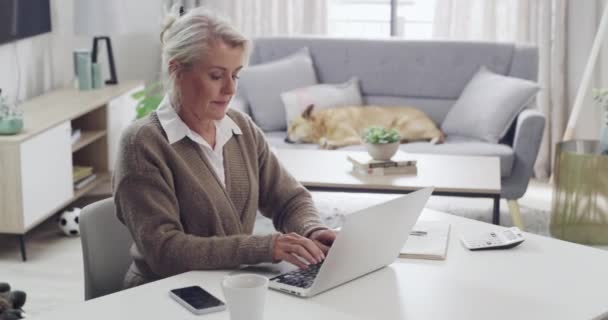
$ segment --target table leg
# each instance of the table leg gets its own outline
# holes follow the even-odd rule
[[[25,262],[27,259],[26,252],[24,235],[19,235],[20,247],[21,252],[22,260],[23,261]]]
[[[492,223],[496,225],[500,225],[500,195],[498,195],[493,197],[493,216]]]

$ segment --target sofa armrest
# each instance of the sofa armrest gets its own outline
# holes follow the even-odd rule
[[[515,133],[513,142],[514,160],[511,176],[507,177],[502,180],[502,186],[501,197],[508,199],[517,199],[524,195],[531,177],[542,139],[545,125],[545,116],[538,111],[528,109],[521,112],[517,119]]]
[[[232,98],[232,99],[230,103],[230,108],[240,111],[248,115],[251,115],[249,105],[247,101],[244,97],[237,95]]]

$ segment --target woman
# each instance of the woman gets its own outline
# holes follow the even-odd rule
[[[302,268],[322,261],[336,234],[321,223],[309,193],[280,164],[270,150],[262,132],[248,116],[227,108],[235,92],[239,73],[247,60],[249,41],[222,19],[203,9],[197,8],[180,17],[170,16],[161,35],[163,68],[167,75],[167,94],[157,111],[146,118],[133,123],[123,134],[120,154],[113,179],[114,197],[118,216],[131,232],[134,242],[131,252],[134,260],[125,277],[125,286],[130,287],[191,270],[230,268],[245,264],[286,261]],[[257,209],[273,220],[275,228],[283,233],[268,235],[252,235]]]

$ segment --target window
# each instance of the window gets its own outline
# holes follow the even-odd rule
[[[329,35],[351,37],[388,37],[392,35],[399,37],[411,39],[428,39],[432,38],[432,32],[435,4],[435,0],[399,0],[395,1],[387,0],[329,0],[328,9]],[[396,14],[396,20],[390,20],[394,9]],[[395,8],[391,7],[393,3],[397,4]],[[391,33],[391,23],[394,27]]]

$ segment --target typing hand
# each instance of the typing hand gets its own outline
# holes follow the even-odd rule
[[[325,253],[311,240],[295,233],[290,233],[288,234],[281,234],[276,237],[273,249],[273,260],[278,261],[286,261],[303,269],[307,269],[309,264],[317,264],[325,259]]]
[[[336,232],[330,229],[321,229],[323,230],[318,230],[310,234],[309,238],[314,241],[317,245],[323,252],[325,255],[328,252],[336,237]]]

